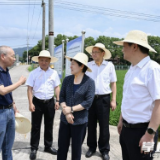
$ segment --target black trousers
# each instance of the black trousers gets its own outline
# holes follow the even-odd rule
[[[100,127],[99,135],[98,146],[101,153],[106,152],[108,153],[110,150],[109,140],[110,138],[109,127],[109,123],[110,105],[110,95],[108,95],[104,97],[94,98],[93,104],[89,110],[88,128],[88,131],[87,144],[90,150],[95,151],[97,147],[97,120],[99,123],[99,129]]]
[[[40,101],[35,98],[33,98],[33,103],[35,106],[35,112],[32,112],[31,117],[32,122],[31,137],[30,146],[31,144],[31,149],[34,150],[32,149],[38,150],[39,143],[40,137],[40,133],[42,117],[44,114],[44,142],[45,148],[48,148],[52,146],[53,140],[53,123],[55,112],[55,106],[54,99],[53,99],[48,102],[44,103]]]
[[[86,123],[81,125],[75,125],[65,124],[65,123],[61,121],[60,124],[59,134],[58,143],[58,151],[57,160],[67,160],[67,155],[70,143],[70,138],[72,141],[72,148],[71,146],[72,152],[72,156],[71,160],[81,160],[81,151],[82,146],[86,133],[86,129],[87,125]]]
[[[140,151],[139,142],[141,138],[145,133],[147,128],[146,127],[142,128],[127,128],[123,126],[120,136],[120,142],[122,150],[122,154],[123,160],[152,160],[153,158],[152,154],[144,154],[140,153]],[[157,132],[154,139],[155,143],[154,149],[156,150],[156,148],[158,137],[158,132]]]

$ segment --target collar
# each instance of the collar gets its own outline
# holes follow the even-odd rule
[[[99,66],[103,65],[107,65],[108,61],[103,60],[101,65]],[[94,60],[93,62],[92,60],[92,65],[97,65]]]
[[[135,66],[139,66],[137,67],[142,68],[149,60],[150,62],[150,57],[148,56],[144,58]]]
[[[39,65],[38,70],[39,71],[45,71],[43,70],[41,69]],[[46,71],[50,71],[51,69],[49,66],[48,69]]]
[[[9,71],[7,67],[6,70],[6,71],[0,66],[0,72],[7,72]]]

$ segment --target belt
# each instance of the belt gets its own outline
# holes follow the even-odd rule
[[[45,103],[51,102],[50,101],[54,98],[52,97],[51,99],[43,100],[39,99],[34,96],[33,98],[40,102]]]
[[[143,123],[141,123],[131,124],[124,120],[123,121],[123,126],[126,128],[143,128],[148,127],[149,122]]]
[[[0,106],[0,109],[11,109],[13,106],[13,104],[11,104],[7,106]]]
[[[110,94],[106,94],[102,95],[95,95],[94,99],[95,98],[96,99],[104,97],[110,96]]]

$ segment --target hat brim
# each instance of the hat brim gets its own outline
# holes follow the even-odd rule
[[[149,51],[156,53],[158,53],[149,45],[141,42],[130,40],[124,40],[120,41],[114,41],[113,43],[118,45],[123,46],[124,41],[125,42],[128,43],[132,43],[140,45],[148,49],[149,49]]]
[[[50,64],[51,63],[53,63],[58,61],[59,60],[55,57],[51,57],[39,56],[34,56],[33,58],[32,56],[32,61],[37,62],[39,62],[38,58],[41,57],[50,58],[51,60]]]
[[[93,48],[102,48],[100,49],[104,50],[105,54],[103,58],[104,59],[110,59],[111,57],[111,52],[109,50],[105,48],[106,49],[96,46],[89,46],[88,48],[87,46],[85,50],[91,55],[92,55],[92,52]]]
[[[31,122],[26,118],[22,115],[18,113],[16,113],[15,121],[16,131],[17,132],[21,134],[26,134],[31,131]]]
[[[81,61],[81,60],[70,57],[66,56],[64,57],[70,61],[72,59],[77,61],[81,63],[87,67],[87,71],[92,72],[92,70],[85,64]]]

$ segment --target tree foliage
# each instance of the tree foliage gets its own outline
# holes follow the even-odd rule
[[[109,49],[112,55],[112,58],[119,58],[119,63],[122,64],[129,64],[129,62],[125,61],[123,58],[122,47],[115,44],[112,42],[116,41],[123,40],[118,38],[113,37],[109,37],[101,35],[96,39],[92,38],[94,37],[89,37],[85,38],[85,44],[84,48],[88,47],[86,46],[91,46],[96,44],[94,43],[103,43],[107,49]],[[149,44],[158,52],[156,53],[152,53],[150,52],[149,54],[151,58],[159,63],[160,63],[160,37],[150,36],[148,38]],[[62,40],[65,40],[65,45],[66,43],[66,40],[68,37],[69,41],[70,41],[78,37],[79,36],[69,36],[69,37],[65,35],[59,34],[54,38],[54,43],[57,47],[58,46],[62,44]],[[42,40],[38,41],[37,45],[33,47],[33,48],[29,50],[28,54],[30,57],[30,58],[34,56],[38,56],[40,51],[42,50]],[[49,39],[48,34],[45,38],[45,48],[47,51],[48,47],[48,43]],[[27,56],[27,52],[25,51],[23,54],[23,61],[26,61]],[[85,50],[84,52],[90,56]],[[66,45],[65,46],[65,51],[66,49]]]

